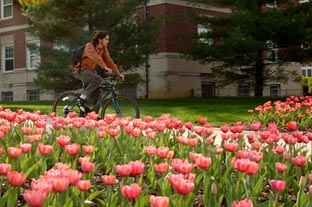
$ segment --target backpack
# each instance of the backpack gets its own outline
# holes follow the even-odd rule
[[[85,45],[81,46],[77,48],[72,50],[71,57],[71,62],[73,66],[78,65],[76,64],[81,63],[82,57],[83,52],[85,48]]]

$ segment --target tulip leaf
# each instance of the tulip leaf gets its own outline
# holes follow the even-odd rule
[[[0,207],[6,206],[5,205],[6,201],[9,194],[9,191],[7,191],[7,193],[6,191],[4,195],[0,197]]]
[[[103,194],[104,192],[104,190],[99,190],[101,191],[96,191],[90,194],[87,198],[87,200],[90,200],[91,201],[97,197]]]

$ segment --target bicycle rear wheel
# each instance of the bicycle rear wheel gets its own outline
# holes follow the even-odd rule
[[[55,101],[52,110],[52,112],[55,112],[57,117],[58,116],[67,117],[67,115],[71,112],[76,112],[78,116],[80,114],[80,110],[77,104],[77,95],[74,93],[76,92],[68,91],[61,94]]]
[[[119,95],[115,97],[115,105],[112,98],[108,99],[101,109],[101,118],[104,118],[105,114],[116,114],[120,117],[125,117],[138,118],[140,117],[140,113],[138,105],[136,101],[130,97],[121,95]],[[117,111],[118,109],[120,112],[119,114]]]

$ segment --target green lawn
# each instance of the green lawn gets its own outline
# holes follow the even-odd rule
[[[253,109],[257,106],[262,104],[269,100],[275,101],[278,100],[267,97],[213,97],[211,98],[191,98],[169,99],[137,99],[139,105],[142,117],[148,115],[152,116],[154,118],[158,117],[163,114],[169,114],[173,117],[177,117],[183,121],[190,121],[195,122],[198,117],[206,117],[208,122],[213,124],[215,127],[225,123],[230,124],[237,121],[246,121],[250,117],[247,111],[249,109]],[[22,109],[29,111],[39,110],[43,113],[50,113],[52,108],[53,101],[37,101],[35,102],[29,101],[27,102],[0,102],[0,106],[13,110]]]

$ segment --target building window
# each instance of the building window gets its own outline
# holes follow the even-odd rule
[[[12,17],[13,11],[13,1],[11,0],[1,0],[1,19],[9,18]]]
[[[267,48],[266,57],[267,63],[276,63],[277,61],[277,54],[278,50],[276,45],[273,41],[269,40],[266,42]]]
[[[27,55],[28,69],[37,69],[39,64],[40,64],[40,51],[39,53],[40,41],[38,40],[27,41],[28,48],[27,51]]]
[[[39,100],[39,91],[37,90],[27,90],[27,99],[28,101],[32,101]]]
[[[279,97],[280,95],[280,84],[270,84],[269,88],[270,90],[270,96],[275,97]]]
[[[248,84],[238,84],[237,91],[237,95],[240,96],[250,96],[250,88]]]
[[[312,66],[306,66],[301,68],[302,76],[307,77],[311,77],[312,75]]]
[[[2,61],[3,59],[2,63],[2,67],[4,72],[7,71],[12,71],[14,68],[14,50],[13,43],[11,46],[11,44],[9,45],[4,45],[2,48]]]
[[[13,92],[11,91],[7,91],[5,92],[1,92],[1,101],[13,101]]]
[[[199,39],[199,43],[201,43],[211,45],[213,44],[213,40],[212,38],[208,38],[207,35],[207,34],[212,32],[212,28],[208,27],[210,26],[198,25],[197,27],[197,31]]]
[[[266,3],[266,7],[272,8],[276,8],[277,6],[277,1],[276,0],[270,3]]]

